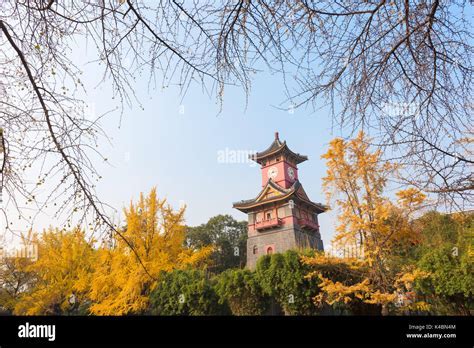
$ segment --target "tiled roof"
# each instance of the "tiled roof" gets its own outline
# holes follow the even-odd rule
[[[292,198],[297,198],[297,199],[313,206],[322,212],[326,211],[329,208],[322,204],[313,202],[307,198],[306,194],[302,194],[298,195],[298,191],[303,190],[300,182],[296,181],[290,188],[286,189],[277,184],[270,179],[269,180],[266,185],[255,198],[247,200],[243,200],[238,202],[233,203],[233,207],[243,212],[247,212],[253,208],[262,205],[272,202],[276,202]],[[273,196],[262,200],[258,200],[267,189],[269,186],[282,193],[281,195]]]
[[[285,141],[281,142],[278,135],[278,132],[275,133],[275,138],[271,145],[265,150],[261,152],[259,152],[252,156],[252,160],[256,161],[257,163],[261,163],[261,161],[270,156],[282,153],[286,154],[289,157],[294,159],[297,164],[307,160],[307,156],[301,155],[290,150],[287,145]]]

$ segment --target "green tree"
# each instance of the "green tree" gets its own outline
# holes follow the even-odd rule
[[[474,215],[447,215],[434,212],[426,214],[417,221],[422,227],[422,232],[424,239],[418,251],[418,266],[421,270],[429,272],[429,276],[415,283],[416,289],[427,296],[427,301],[433,305],[432,311],[438,314],[458,314],[469,315],[474,309],[474,265],[472,261],[472,240],[474,233]]]
[[[176,270],[167,273],[163,272],[159,278],[160,278],[150,296],[150,302],[149,313],[156,315],[193,315],[197,316],[225,314],[228,312],[225,307],[219,304],[219,300],[212,283],[208,278],[203,270],[190,269],[186,270]]]
[[[310,279],[306,277],[311,269],[301,261],[301,255],[311,255],[313,252],[301,253],[291,250],[281,254],[265,255],[258,260],[256,268],[256,276],[265,294],[272,296],[283,310],[286,315],[309,315],[316,314],[320,311],[314,304],[312,300],[319,291],[317,279]]]
[[[255,273],[247,269],[230,269],[220,274],[217,278],[216,291],[219,296],[219,302],[223,304],[227,303],[233,315],[261,315],[265,313],[269,306],[269,298],[263,292],[263,290],[257,280]]]
[[[202,248],[206,246],[214,246],[214,251],[211,257],[213,266],[210,268],[213,272],[218,273],[231,268],[244,268],[246,261],[247,221],[236,221],[231,215],[219,215],[210,218],[208,222],[195,227],[187,227],[186,240],[187,246],[193,248]]]

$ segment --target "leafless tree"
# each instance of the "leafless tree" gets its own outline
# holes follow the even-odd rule
[[[231,62],[240,52],[251,53],[267,62],[270,69],[282,72],[285,81],[295,79],[300,87],[296,90],[287,90],[289,100],[296,106],[312,105],[316,110],[325,105],[330,105],[335,123],[348,136],[361,129],[375,137],[375,145],[385,147],[387,158],[398,161],[404,169],[399,180],[405,184],[411,184],[431,193],[450,208],[463,209],[472,207],[474,189],[472,136],[473,130],[473,58],[472,4],[466,1],[378,1],[276,1],[269,3],[262,1],[241,1],[222,29],[220,51],[226,61]]]
[[[1,187],[4,201],[2,209],[7,220],[6,205],[13,205],[25,216],[22,200],[40,211],[50,205],[56,205],[57,215],[66,214],[66,223],[73,221],[73,215],[85,218],[93,230],[100,228],[120,234],[106,214],[107,206],[95,193],[95,183],[100,177],[94,165],[98,159],[105,160],[97,149],[98,140],[106,136],[100,125],[100,119],[85,117],[86,105],[81,97],[81,70],[71,53],[72,44],[82,39],[92,42],[97,56],[96,64],[103,67],[103,83],[109,83],[122,105],[137,103],[132,80],[143,72],[148,73],[150,88],[178,83],[184,94],[192,84],[197,83],[222,102],[226,85],[239,85],[248,93],[256,66],[267,66],[269,70],[280,73],[289,101],[298,107],[330,105],[334,124],[350,134],[362,128],[377,139],[377,145],[386,147],[387,158],[394,157],[405,166],[404,180],[462,208],[472,203],[474,179],[472,173],[472,52],[472,25],[468,19],[473,6],[467,1],[351,1],[229,0],[213,1],[67,0],[4,0],[1,4],[0,21],[1,45],[0,60],[0,121],[2,145]],[[40,173],[35,183],[25,174],[34,168]],[[48,188],[45,199],[38,199],[39,186]]]

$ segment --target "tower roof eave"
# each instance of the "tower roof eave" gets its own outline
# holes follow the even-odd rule
[[[272,143],[265,151],[258,152],[250,158],[260,164],[265,159],[271,156],[276,155],[280,153],[285,153],[288,157],[293,158],[296,164],[298,164],[307,160],[308,160],[308,157],[294,152],[290,150],[285,141],[281,142],[278,136],[278,133],[275,134],[275,139]]]
[[[322,204],[313,202],[310,200],[297,194],[300,188],[302,188],[301,184],[297,181],[293,184],[291,188],[285,189],[275,183],[270,179],[267,184],[257,196],[256,198],[247,200],[243,200],[238,202],[233,203],[233,208],[237,209],[245,213],[246,213],[260,206],[281,201],[292,198],[295,198],[305,203],[314,207],[319,213],[323,213],[330,208]],[[258,200],[267,189],[269,185],[283,193],[280,195],[271,197],[267,199]]]

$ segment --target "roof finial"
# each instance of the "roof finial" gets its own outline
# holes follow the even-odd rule
[[[275,132],[275,140],[279,140],[279,133],[277,132]]]

